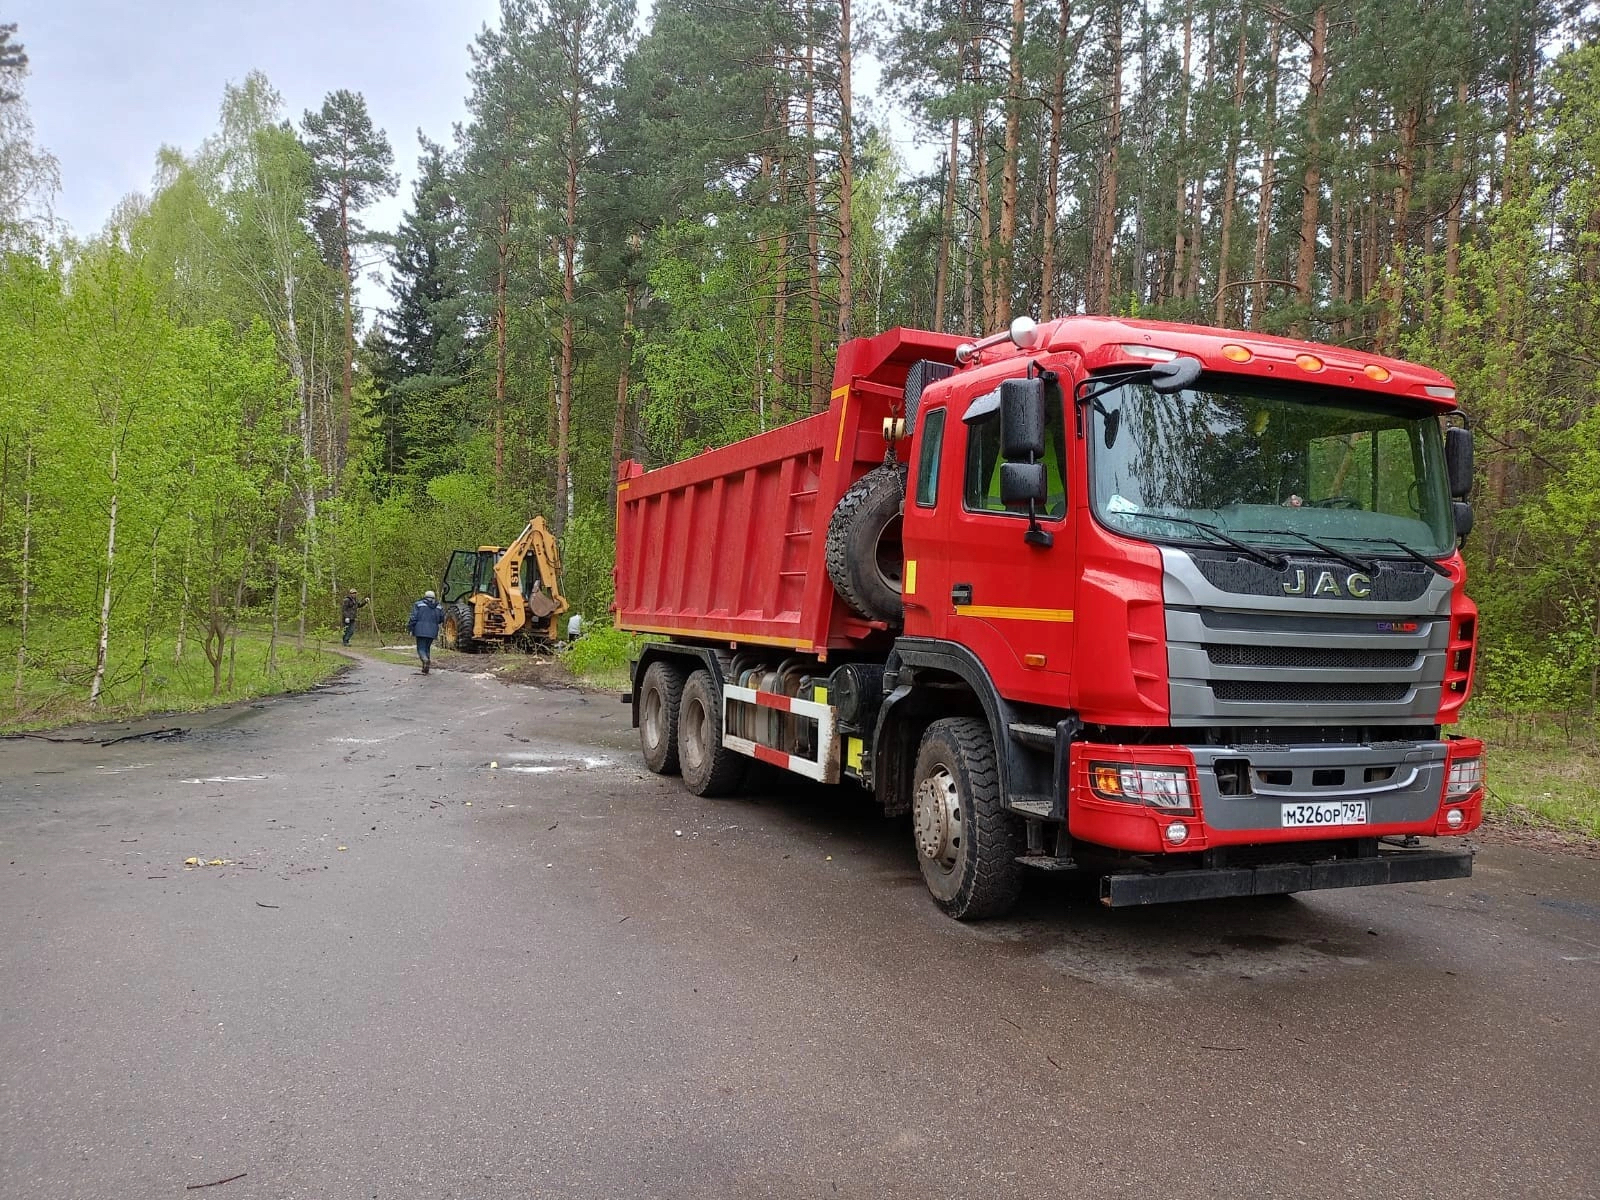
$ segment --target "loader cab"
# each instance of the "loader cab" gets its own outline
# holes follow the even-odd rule
[[[447,566],[440,593],[441,602],[448,604],[464,599],[476,593],[496,594],[493,571],[496,554],[493,550],[461,550],[453,551]]]

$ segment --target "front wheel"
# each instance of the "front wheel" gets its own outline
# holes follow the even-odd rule
[[[1022,869],[1015,859],[1026,849],[1021,821],[1003,809],[994,744],[987,723],[975,717],[941,719],[930,724],[921,741],[914,778],[913,827],[920,868],[930,892],[943,911],[960,921],[1005,915],[1015,904],[1022,888]]]
[[[478,647],[473,637],[474,623],[474,611],[471,605],[463,600],[446,606],[440,632],[442,645],[447,649],[464,653],[474,652]]]

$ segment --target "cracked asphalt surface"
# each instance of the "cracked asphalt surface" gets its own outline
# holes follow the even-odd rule
[[[369,660],[318,692],[158,723],[187,728],[182,738],[101,745],[0,741],[0,1198],[272,1198],[1186,1196],[1578,1197],[1600,1195],[1600,861],[1485,840],[1472,880],[1141,910],[1106,911],[1070,880],[1036,878],[1014,920],[965,927],[942,916],[925,896],[904,823],[883,821],[858,799],[763,778],[748,797],[704,801],[643,770],[624,706],[608,696],[510,686],[469,672],[415,671]]]

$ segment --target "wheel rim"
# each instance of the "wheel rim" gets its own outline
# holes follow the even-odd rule
[[[685,700],[680,717],[680,728],[683,734],[680,755],[684,763],[692,769],[698,769],[705,757],[705,743],[707,735],[708,717],[704,704],[696,696]]]
[[[917,785],[913,813],[915,838],[922,868],[931,883],[943,881],[958,881],[965,848],[959,787],[947,767],[939,765]]]
[[[659,745],[663,736],[663,720],[664,704],[660,691],[655,688],[648,688],[644,693],[641,709],[641,725],[648,743],[652,747]]]
[[[877,540],[874,549],[874,562],[877,575],[888,590],[898,594],[903,592],[903,568],[902,519],[897,516],[886,523]]]
[[[453,649],[457,647],[459,642],[459,630],[454,617],[446,617],[444,624],[444,641],[447,647]]]

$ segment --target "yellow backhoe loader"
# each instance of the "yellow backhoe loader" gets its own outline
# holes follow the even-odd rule
[[[556,540],[542,517],[534,517],[512,543],[505,547],[483,546],[475,550],[458,549],[450,556],[439,593],[445,614],[440,636],[444,648],[473,653],[509,643],[530,649],[557,641],[559,619],[571,606],[559,589],[560,558]]]

